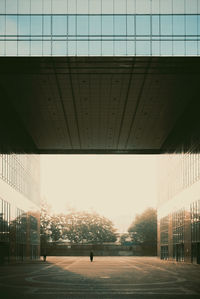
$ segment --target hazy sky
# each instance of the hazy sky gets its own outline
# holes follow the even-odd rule
[[[81,210],[95,211],[107,217],[113,221],[118,230],[122,232],[126,231],[128,227],[134,218],[136,213],[140,213],[146,208],[150,206],[155,207],[157,198],[156,181],[156,156],[134,155],[45,155],[41,157],[41,190],[42,198],[46,200],[51,205],[54,212],[68,212],[70,208]]]

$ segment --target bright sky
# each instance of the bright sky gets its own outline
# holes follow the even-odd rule
[[[72,208],[79,210],[94,211],[110,219],[114,222],[116,228],[121,232],[125,232],[128,228],[137,213],[140,213],[148,207],[156,207],[157,195],[156,183],[157,177],[156,167],[157,167],[156,156],[147,155],[45,155],[41,157],[41,189],[42,199],[45,199],[52,207],[53,212],[66,213]]]

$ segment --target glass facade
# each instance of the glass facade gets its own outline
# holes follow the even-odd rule
[[[1,154],[0,157],[0,264],[11,261],[17,260],[22,261],[28,258],[35,259],[40,256],[40,244],[39,211],[40,207],[39,160],[38,156],[34,155],[18,155],[14,154],[10,155]]]
[[[20,192],[29,199],[37,204],[39,203],[40,197],[39,192],[40,194],[39,177],[39,168],[37,167],[38,161],[37,156],[19,155],[14,154],[12,155],[0,154],[0,178],[6,182],[15,189]]]
[[[159,193],[158,212],[158,250],[159,254],[162,259],[173,259],[177,261],[185,261],[189,262],[200,263],[200,192],[200,154],[187,153],[185,154],[172,154],[159,157],[159,185],[160,189]]]
[[[200,52],[200,0],[134,0],[80,0],[37,0],[33,1],[13,0],[8,1],[0,0],[0,56],[136,56],[198,56]]]

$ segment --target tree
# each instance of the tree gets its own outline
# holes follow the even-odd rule
[[[64,235],[63,237],[73,243],[92,243],[94,244],[106,242],[116,242],[116,231],[113,224],[110,220],[95,213],[81,212],[70,213],[70,214],[66,215],[66,227],[63,233]]]
[[[40,220],[40,233],[42,241],[46,240],[46,241],[50,240],[51,234],[51,220],[50,211],[50,207],[47,203],[43,201],[41,205]]]
[[[47,203],[43,202],[41,207],[40,226],[41,241],[46,242],[51,240],[53,241],[57,241],[62,238],[63,234],[63,231],[66,225],[65,220],[65,216],[62,214],[51,214],[51,209],[49,205]]]
[[[152,208],[148,208],[141,214],[136,216],[135,220],[133,221],[128,230],[130,234],[133,241],[139,244],[148,245],[150,245],[156,247],[157,241],[157,214],[156,210]]]

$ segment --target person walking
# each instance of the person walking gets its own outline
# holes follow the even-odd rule
[[[92,263],[94,255],[92,251],[90,253],[90,260]]]

